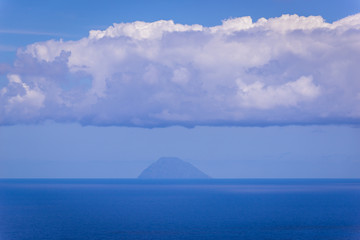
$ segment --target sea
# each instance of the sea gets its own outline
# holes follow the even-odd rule
[[[0,240],[122,240],[133,239],[138,240],[147,239],[225,240],[229,239],[244,240],[360,240],[360,179],[215,179],[193,180],[151,180],[129,179],[0,179]]]

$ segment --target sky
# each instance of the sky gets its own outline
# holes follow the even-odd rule
[[[360,80],[360,1],[299,1],[295,0],[221,1],[12,1],[0,0],[0,178],[134,178],[151,163],[161,157],[177,157],[190,162],[214,178],[360,178]]]

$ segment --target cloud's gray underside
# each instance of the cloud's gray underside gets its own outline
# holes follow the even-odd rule
[[[4,87],[0,88],[0,124],[35,123],[50,120],[61,122],[79,122],[86,125],[114,125],[148,127],[158,127],[174,125],[190,126],[201,125],[236,125],[339,124],[360,124],[360,13],[332,23],[327,23],[320,17],[300,17],[296,15],[284,15],[278,18],[260,19],[255,23],[248,17],[225,20],[221,26],[210,27],[176,24],[171,21],[139,22],[115,24],[104,31],[90,31],[89,36],[77,41],[56,41],[38,42],[18,50],[17,58],[13,65],[0,64],[0,74],[6,77]]]

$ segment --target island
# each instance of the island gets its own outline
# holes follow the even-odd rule
[[[175,157],[164,157],[159,159],[148,167],[142,171],[142,173],[137,177],[140,179],[206,179],[211,177],[201,171],[190,163]]]

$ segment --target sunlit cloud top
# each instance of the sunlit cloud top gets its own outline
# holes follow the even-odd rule
[[[185,25],[169,21],[116,23],[104,30],[91,30],[88,36],[76,41],[51,40],[46,42],[37,42],[18,50],[17,59],[12,66],[0,64],[0,74],[6,76],[7,83],[0,91],[0,124],[36,123],[51,120],[59,122],[78,122],[85,125],[111,125],[145,127],[160,127],[178,125],[191,127],[198,125],[231,125],[254,126],[302,124],[360,124],[360,13],[332,23],[328,23],[320,16],[305,17],[294,15],[284,15],[278,18],[260,19],[255,22],[249,17],[244,17],[225,20],[222,25],[211,27],[199,25]]]

